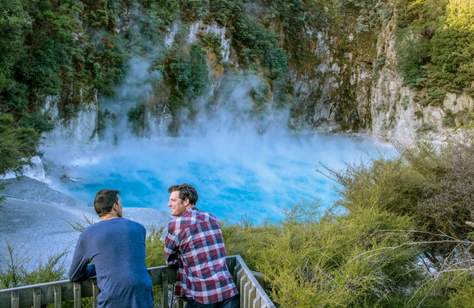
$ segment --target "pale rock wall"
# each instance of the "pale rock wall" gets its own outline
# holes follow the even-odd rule
[[[425,106],[415,101],[416,91],[406,86],[397,70],[397,59],[395,45],[395,33],[396,21],[394,17],[383,28],[379,35],[377,47],[377,57],[386,60],[373,82],[370,99],[371,124],[371,133],[375,136],[403,146],[414,145],[417,141],[443,142],[449,137],[457,137],[461,138],[465,129],[458,129],[445,125],[446,117],[448,113],[453,117],[454,127],[459,126],[462,113],[474,112],[474,99],[466,94],[458,94],[448,93],[443,102],[442,106]],[[357,104],[364,104],[363,100]]]
[[[89,143],[94,139],[97,126],[98,116],[98,105],[97,101],[86,104],[78,111],[76,116],[66,120],[60,118],[59,114],[57,98],[53,97],[49,97],[46,99],[47,103],[43,109],[43,110],[48,113],[55,124],[55,126],[53,130],[44,134],[45,139],[53,143],[57,140],[68,140],[69,143],[80,144]]]
[[[397,71],[397,60],[395,46],[395,29],[396,23],[393,18],[382,30],[378,38],[377,51],[377,57],[384,58],[385,62],[383,66],[378,73],[378,77],[374,80],[371,93],[370,102],[371,118],[372,122],[371,131],[373,135],[406,145],[413,144],[416,138],[416,131],[421,127],[422,123],[416,118],[415,114],[417,110],[413,101],[415,94],[412,90],[404,85],[401,77]]]

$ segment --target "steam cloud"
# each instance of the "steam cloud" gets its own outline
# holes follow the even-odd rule
[[[335,184],[315,171],[321,163],[331,168],[341,169],[348,163],[366,162],[381,155],[390,156],[395,154],[394,149],[367,138],[309,132],[294,133],[287,129],[288,112],[266,104],[264,112],[255,113],[250,93],[263,88],[265,83],[257,76],[248,73],[228,74],[204,96],[197,99],[199,113],[194,121],[187,121],[184,113],[179,136],[171,137],[166,132],[166,119],[147,113],[146,122],[147,132],[145,136],[138,137],[131,131],[127,116],[129,110],[141,102],[149,100],[153,95],[153,83],[158,81],[161,75],[150,71],[151,59],[135,58],[130,61],[130,69],[127,77],[114,99],[102,100],[100,108],[110,110],[114,115],[101,138],[92,138],[94,131],[90,124],[94,111],[78,117],[84,122],[76,122],[74,127],[59,127],[46,138],[42,148],[45,160],[50,166],[50,180],[59,188],[72,194],[89,204],[96,190],[107,187],[121,190],[125,205],[166,209],[168,195],[166,190],[169,185],[182,182],[194,183],[200,194],[199,207],[215,214],[224,221],[237,222],[244,217],[258,223],[265,221],[279,221],[285,209],[297,203],[319,202],[324,208],[330,205],[337,199]],[[58,180],[65,175],[69,181]],[[213,104],[209,103],[212,94]]]

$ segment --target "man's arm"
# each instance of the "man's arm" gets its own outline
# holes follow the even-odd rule
[[[173,221],[168,224],[168,228],[167,233],[165,237],[164,244],[165,259],[167,264],[169,265],[173,265],[177,264],[178,260],[178,240],[176,234],[174,234],[175,226]]]
[[[86,240],[84,237],[84,233],[82,233],[77,243],[75,248],[73,260],[70,267],[68,275],[70,280],[74,282],[79,281],[86,280],[86,279],[95,275],[95,266],[92,264],[90,264],[90,260],[87,254],[86,248],[85,246]]]

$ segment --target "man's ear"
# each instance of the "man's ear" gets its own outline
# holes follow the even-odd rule
[[[183,201],[183,202],[185,206],[186,207],[190,206],[190,202],[188,198],[185,198]]]
[[[120,206],[118,202],[115,202],[112,209],[116,211],[117,213],[120,209]]]

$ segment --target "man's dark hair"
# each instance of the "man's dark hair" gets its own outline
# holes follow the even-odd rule
[[[96,212],[100,217],[108,213],[112,210],[114,203],[118,202],[119,192],[118,190],[113,190],[103,189],[96,193],[95,199],[94,202],[94,207]]]
[[[171,186],[168,188],[168,192],[171,193],[175,191],[179,191],[179,198],[182,200],[188,199],[190,204],[195,206],[198,200],[198,194],[195,188],[192,186],[188,184],[181,184],[179,185],[175,185]]]

